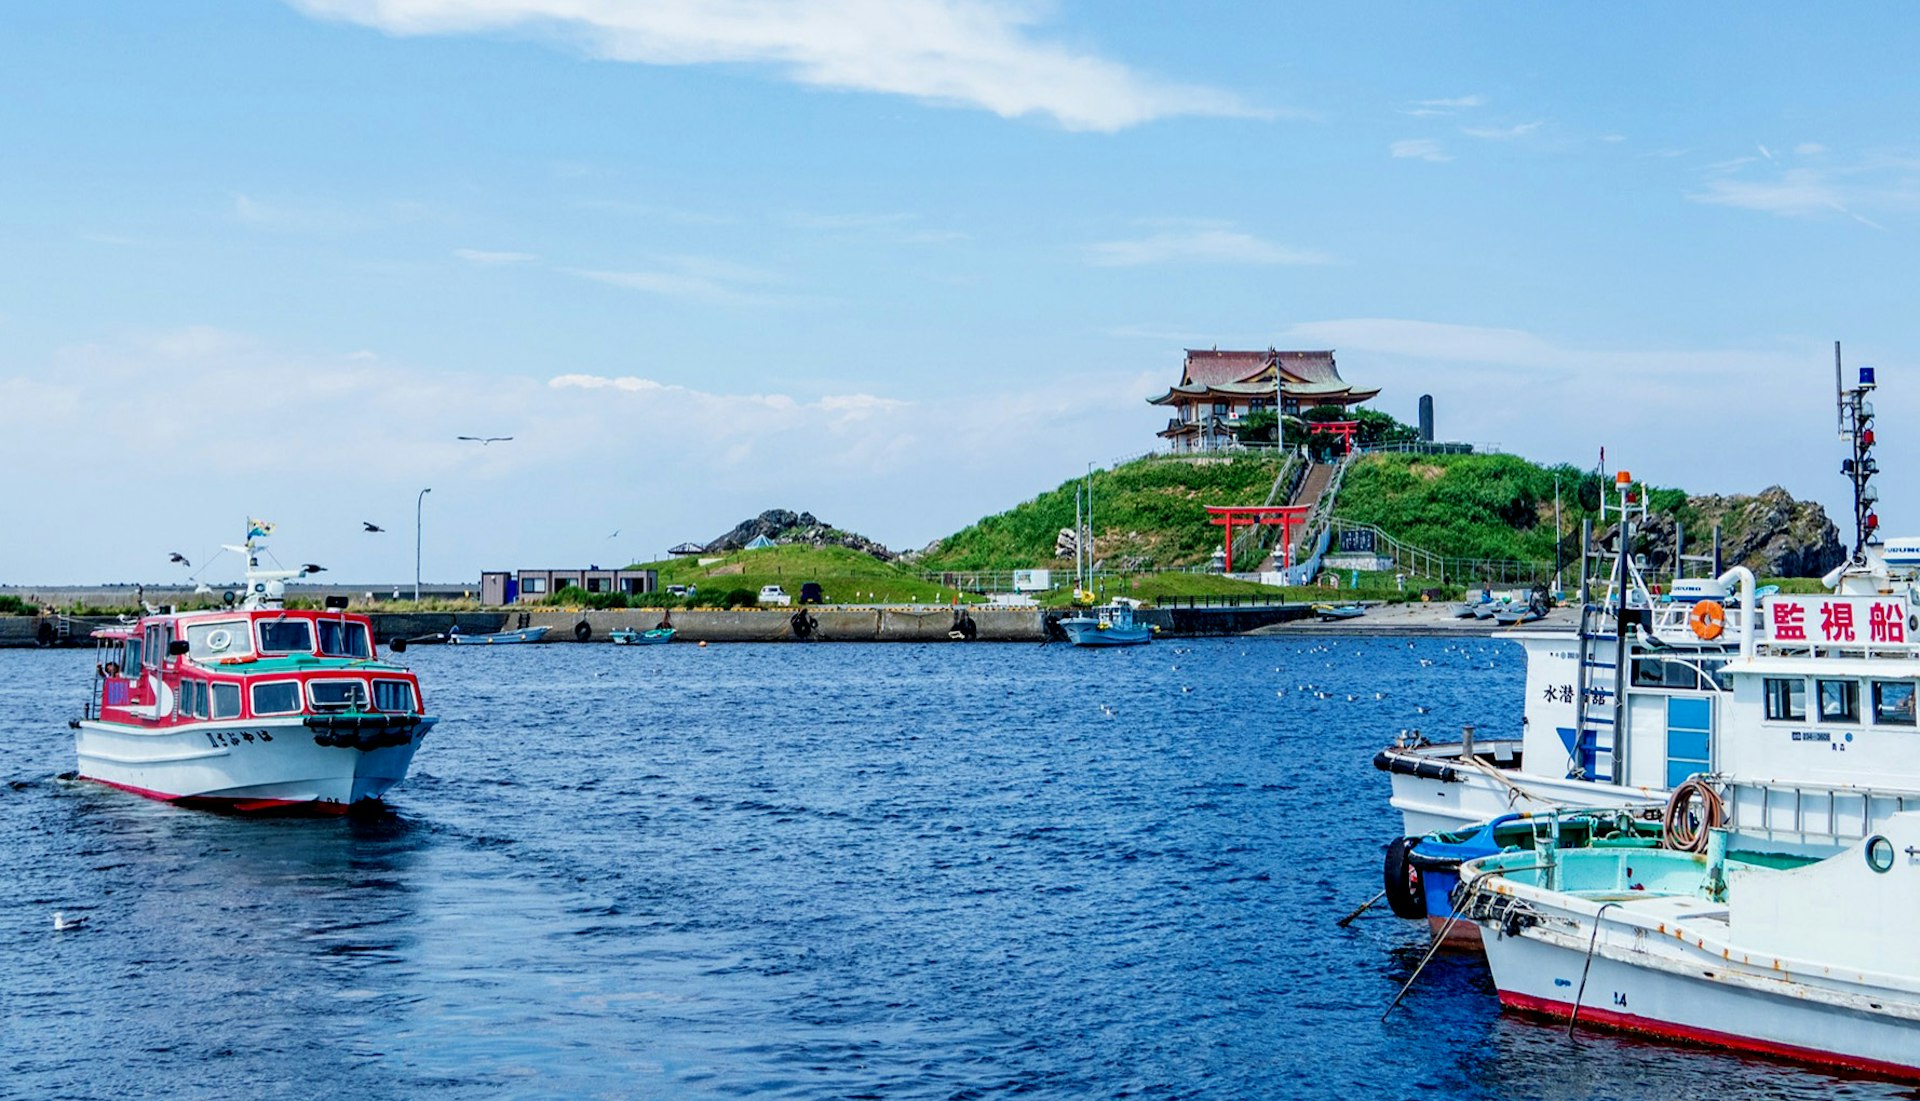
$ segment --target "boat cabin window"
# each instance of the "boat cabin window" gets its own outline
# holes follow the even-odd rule
[[[368,700],[365,682],[355,679],[309,680],[308,685],[309,698],[316,711],[368,711]]]
[[[1633,684],[1637,687],[1649,687],[1688,690],[1710,690],[1714,685],[1704,682],[1700,674],[1691,664],[1681,661],[1656,658],[1639,658],[1633,662]]]
[[[194,679],[184,679],[180,682],[176,705],[176,714],[182,718],[204,718],[208,717],[207,682]]]
[[[1766,705],[1765,715],[1768,720],[1801,721],[1807,718],[1806,683],[1802,678],[1771,678],[1764,678],[1764,688]]]
[[[172,635],[171,628],[162,624],[152,624],[144,630],[148,668],[158,669],[165,659],[168,645]]]
[[[371,658],[372,654],[366,627],[362,623],[333,619],[320,619],[317,623],[320,654],[358,658]]]
[[[191,624],[185,627],[185,633],[189,646],[189,656],[197,660],[212,661],[227,657],[248,656],[253,653],[252,639],[244,620]]]
[[[1860,721],[1860,683],[1850,680],[1818,680],[1818,694],[1819,716],[1821,722],[1856,723]]]
[[[393,680],[375,680],[373,683],[375,707],[382,712],[410,712],[414,710],[414,697],[412,685],[405,681]]]
[[[240,685],[233,683],[222,683],[216,682],[210,684],[210,697],[209,716],[214,719],[224,719],[239,718],[241,711]]]
[[[259,621],[260,648],[262,652],[304,652],[311,653],[314,648],[310,622],[303,619],[277,619]]]
[[[124,644],[125,656],[121,666],[123,676],[131,678],[139,676],[144,646],[142,639],[136,637],[126,640]]]
[[[1915,713],[1915,686],[1913,682],[1899,681],[1874,681],[1872,687],[1874,718],[1875,724],[1914,726],[1916,722]]]
[[[275,681],[251,685],[252,710],[255,715],[284,714],[297,713],[302,709],[298,682],[293,681]]]

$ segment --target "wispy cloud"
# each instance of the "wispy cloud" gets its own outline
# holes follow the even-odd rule
[[[1439,142],[1433,139],[1407,139],[1393,142],[1390,148],[1391,156],[1397,159],[1415,159],[1432,162],[1444,162],[1452,159],[1451,155],[1446,153]]]
[[[704,257],[655,257],[653,267],[636,270],[562,268],[564,273],[617,287],[667,297],[721,304],[770,304],[774,299],[759,291],[761,287],[778,282],[776,277],[762,270]]]
[[[903,95],[925,101],[981,108],[1004,117],[1048,116],[1069,130],[1113,131],[1162,118],[1181,116],[1272,117],[1223,89],[1163,81],[1086,51],[1044,41],[1035,35],[1039,7],[982,0],[818,0],[804,4],[780,0],[368,0],[289,0],[314,16],[352,21],[398,35],[477,33],[557,27],[601,58],[660,65],[753,64],[770,66],[797,83],[819,87]]]
[[[1875,229],[1884,228],[1879,219],[1891,213],[1906,213],[1920,208],[1920,159],[1879,155],[1845,163],[1828,160],[1828,149],[1816,143],[1797,144],[1791,156],[1758,144],[1760,156],[1735,158],[1709,165],[1701,189],[1687,196],[1697,202],[1755,211],[1780,217],[1803,218],[1840,215]]]
[[[1481,140],[1510,141],[1527,137],[1540,129],[1544,124],[1538,121],[1503,128],[1493,127],[1474,127],[1462,128],[1461,133]]]
[[[499,266],[530,263],[540,259],[537,255],[523,252],[482,250],[467,248],[458,248],[453,251],[453,256],[470,263],[485,266]]]
[[[1127,267],[1176,262],[1257,265],[1313,265],[1331,263],[1333,258],[1324,253],[1276,244],[1245,233],[1223,228],[1162,231],[1140,239],[1104,242],[1087,246],[1090,263],[1105,267]]]
[[[1459,97],[1422,100],[1414,103],[1403,112],[1415,117],[1441,117],[1453,115],[1462,111],[1485,106],[1485,98],[1477,94]]]

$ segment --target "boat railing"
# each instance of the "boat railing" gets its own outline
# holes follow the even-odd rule
[[[1857,842],[1875,833],[1886,817],[1912,809],[1920,809],[1920,791],[1796,782],[1751,782],[1723,781],[1720,786],[1729,817],[1726,827],[1737,833],[1771,840],[1842,846]]]

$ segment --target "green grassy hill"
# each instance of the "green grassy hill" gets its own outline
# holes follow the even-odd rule
[[[696,585],[701,594],[721,594],[738,588],[757,593],[764,584],[779,584],[797,601],[803,582],[819,582],[829,602],[842,603],[875,601],[890,603],[930,603],[952,600],[953,590],[922,579],[918,568],[903,567],[845,547],[782,546],[732,552],[705,566],[692,557],[637,564],[636,568],[657,569],[661,590],[670,585]]]
[[[1340,518],[1373,525],[1399,540],[1443,556],[1545,562],[1555,557],[1554,501],[1556,476],[1560,481],[1561,530],[1572,533],[1575,543],[1582,516],[1596,520],[1601,492],[1613,493],[1611,481],[1567,465],[1541,466],[1516,456],[1500,454],[1424,455],[1384,453],[1361,457],[1348,471],[1334,513]],[[1679,512],[1684,521],[1686,495],[1681,490],[1650,489],[1650,505],[1655,512]],[[1576,552],[1570,542],[1564,551],[1569,557]]]
[[[1220,544],[1221,529],[1208,525],[1204,505],[1263,503],[1281,466],[1279,459],[1255,457],[1181,459],[1156,455],[1092,474],[1096,553],[1112,568],[1126,562],[1149,568],[1203,564]],[[986,518],[941,541],[921,558],[920,565],[933,570],[1000,570],[1035,567],[1072,568],[1072,558],[1056,559],[1054,551],[1059,530],[1075,525],[1075,491],[1082,483],[1077,478],[1004,512]]]

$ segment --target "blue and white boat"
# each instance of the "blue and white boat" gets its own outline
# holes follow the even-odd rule
[[[1092,647],[1137,645],[1151,643],[1153,635],[1153,627],[1135,621],[1133,605],[1125,603],[1117,603],[1108,606],[1085,610],[1071,617],[1060,620],[1059,625],[1073,645]]]
[[[493,645],[541,642],[550,628],[542,625],[488,634],[466,635],[459,633],[457,626],[446,635],[446,643],[462,645]]]
[[[652,629],[642,630],[635,628],[616,628],[609,633],[610,641],[617,645],[656,645],[671,642],[677,632],[673,627],[663,625]]]

